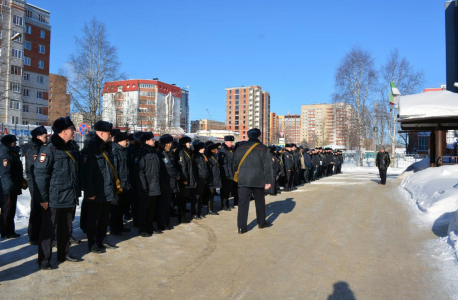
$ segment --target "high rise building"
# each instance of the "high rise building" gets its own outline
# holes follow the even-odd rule
[[[113,123],[118,127],[122,128],[136,126],[158,132],[163,132],[167,129],[172,128],[178,128],[182,125],[180,114],[182,110],[181,102],[182,98],[183,90],[176,86],[156,80],[146,80],[136,79],[134,80],[127,80],[105,83],[103,89],[103,119]],[[188,93],[186,90],[186,96],[188,99]]]
[[[43,9],[28,3],[24,0],[3,0],[0,5],[1,27],[1,53],[0,62],[2,71],[0,77],[0,121],[6,123],[32,125],[48,125],[48,83],[49,77],[50,43],[51,26],[49,25],[50,13]]]
[[[189,124],[189,91],[186,89],[181,89],[182,94],[180,112],[180,127],[186,132],[190,132],[189,129],[190,129]]]
[[[226,123],[224,122],[212,120],[204,119],[200,119],[202,120],[191,121],[192,127],[191,132],[195,133],[196,132],[200,130],[207,130],[205,131],[212,130],[226,130]]]
[[[283,136],[285,144],[293,143],[297,145],[301,144],[302,140],[301,139],[301,116],[296,114],[290,114],[286,115],[276,115],[276,122],[277,124],[276,129],[279,137]]]
[[[270,114],[269,121],[269,126],[270,134],[269,143],[272,144],[277,144],[279,143],[278,138],[277,122],[276,118],[276,114],[275,112],[271,112]]]
[[[49,84],[48,119],[48,123],[51,124],[58,118],[61,117],[70,116],[70,94],[67,93],[67,77],[49,73]]]
[[[332,145],[340,145],[344,146],[347,142],[352,111],[350,106],[341,102],[334,104],[323,104],[301,105],[301,135],[300,140],[306,140],[311,145],[317,147],[317,146]]]
[[[240,140],[248,140],[247,133],[248,129],[256,128],[260,129],[262,133],[261,140],[264,144],[269,144],[270,140],[270,93],[262,90],[261,86],[249,86],[243,87],[226,88],[226,129],[229,130],[239,132],[240,136]]]

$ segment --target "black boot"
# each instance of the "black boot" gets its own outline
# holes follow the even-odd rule
[[[211,215],[219,215],[219,213],[213,211],[213,201],[209,201],[208,204],[208,214]]]

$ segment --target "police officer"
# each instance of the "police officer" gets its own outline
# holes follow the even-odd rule
[[[285,147],[285,151],[283,155],[283,159],[285,167],[285,186],[284,191],[288,192],[293,190],[294,184],[294,178],[296,163],[294,159],[294,157],[292,153],[292,145],[290,144],[286,144]]]
[[[384,185],[386,184],[387,172],[388,167],[389,169],[390,163],[390,157],[388,153],[387,152],[386,153],[384,148],[383,148],[377,153],[376,162],[376,166],[378,167],[381,180],[379,184]]]
[[[205,145],[202,141],[194,144],[193,156],[192,157],[194,177],[196,180],[196,188],[191,191],[191,212],[192,218],[198,220],[202,219],[201,211],[202,205],[203,194],[206,182],[209,176],[208,167],[208,162],[207,158],[204,154],[205,149]]]
[[[272,178],[270,190],[270,194],[273,196],[277,196],[278,190],[277,191],[278,180],[280,176],[281,172],[281,163],[278,158],[276,152],[277,152],[277,148],[275,145],[271,145],[269,148],[272,167]]]
[[[79,196],[81,192],[78,170],[80,157],[78,149],[75,144],[70,142],[74,139],[75,129],[73,122],[67,117],[60,117],[54,123],[52,127],[54,132],[48,145],[42,146],[35,161],[33,170],[36,184],[36,191],[35,196],[40,203],[44,211],[40,235],[38,254],[38,264],[42,270],[48,270],[52,269],[50,262],[52,254],[52,250],[54,231],[57,225],[57,257],[59,261],[77,262],[81,259],[73,257],[69,254],[70,242],[70,238],[72,234],[72,222]]]
[[[118,194],[118,199],[117,204],[112,204],[110,212],[110,233],[114,235],[121,235],[122,232],[130,232],[129,228],[124,227],[123,220],[123,215],[128,209],[129,201],[131,196],[132,186],[131,182],[132,180],[132,166],[129,155],[128,146],[128,134],[125,132],[117,132],[113,138],[112,149],[114,161],[114,167],[121,184],[123,190],[122,193]]]
[[[180,173],[177,171],[175,157],[171,150],[173,141],[173,137],[169,134],[165,134],[160,137],[160,149],[158,153],[161,165],[160,175],[161,189],[161,196],[158,205],[157,223],[160,230],[170,230],[174,228],[170,223],[170,208],[173,195],[179,191],[178,182],[180,178]]]
[[[177,158],[178,162],[177,166],[180,174],[180,180],[178,181],[179,187],[179,192],[176,197],[177,201],[178,213],[178,223],[187,223],[189,222],[186,218],[185,214],[186,210],[186,204],[189,198],[190,198],[191,190],[196,187],[196,181],[194,176],[193,167],[191,148],[191,141],[192,141],[190,137],[185,136],[179,139],[179,146],[176,151]]]
[[[247,133],[249,140],[240,144],[234,154],[233,166],[236,176],[238,175],[239,207],[237,221],[239,235],[247,232],[247,221],[251,195],[255,198],[256,211],[258,227],[263,228],[271,226],[271,224],[265,220],[265,201],[264,190],[269,189],[273,178],[272,171],[271,160],[268,148],[258,139],[261,135],[261,131],[256,128],[249,130]]]
[[[0,232],[2,238],[16,238],[21,236],[15,232],[14,218],[16,211],[17,199],[18,195],[22,194],[21,187],[25,189],[26,187],[26,182],[23,176],[23,167],[20,158],[20,148],[16,146],[17,139],[15,135],[6,135],[1,138],[0,153],[0,159],[2,163],[0,166],[0,172],[1,182],[3,189],[3,202],[0,217]]]
[[[221,187],[220,165],[219,165],[217,156],[218,150],[218,144],[211,142],[207,145],[205,154],[208,161],[209,173],[209,177],[207,181],[206,188],[206,192],[205,192],[207,203],[207,210],[209,215],[219,215],[214,209],[214,197],[216,194],[216,189]]]
[[[27,181],[31,198],[30,207],[31,208],[30,213],[28,229],[29,244],[34,245],[38,245],[40,231],[43,213],[43,210],[40,203],[34,195],[36,191],[36,183],[34,179],[34,163],[37,157],[41,147],[47,143],[47,129],[43,126],[39,126],[31,131],[32,141],[26,144],[22,147],[25,158]]]
[[[109,219],[110,205],[117,202],[116,188],[116,176],[113,172],[113,159],[110,142],[111,136],[112,124],[105,121],[99,121],[94,124],[95,135],[90,138],[81,153],[82,158],[81,171],[81,176],[87,209],[87,222],[86,229],[88,240],[89,251],[95,253],[103,253],[107,249],[119,248],[105,241]]]
[[[234,136],[230,135],[224,137],[224,142],[221,147],[218,151],[218,160],[220,168],[220,172],[222,184],[220,191],[221,203],[221,210],[231,211],[229,203],[229,196],[231,191],[233,179],[233,170],[232,166],[233,154],[233,150],[232,145],[234,140]]]

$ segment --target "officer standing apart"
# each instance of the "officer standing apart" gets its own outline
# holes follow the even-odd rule
[[[15,135],[6,135],[1,138],[0,153],[0,159],[2,163],[0,167],[0,172],[1,182],[3,189],[3,201],[0,216],[0,232],[2,238],[16,238],[21,236],[15,232],[14,218],[16,211],[17,199],[18,195],[22,194],[21,187],[24,189],[27,188],[25,179],[23,177],[23,167],[20,158],[20,149],[16,145],[17,139]]]
[[[37,190],[36,187],[36,183],[34,177],[34,163],[42,146],[47,143],[47,131],[44,126],[40,126],[32,130],[31,134],[32,136],[32,141],[23,146],[25,158],[27,181],[31,198],[30,207],[31,208],[30,213],[28,229],[29,244],[34,245],[38,245],[40,231],[43,213],[43,210],[40,203],[34,195]]]
[[[59,261],[66,261],[77,262],[81,260],[70,255],[69,256],[70,238],[72,234],[72,223],[73,217],[81,190],[78,171],[80,158],[78,148],[71,142],[74,138],[75,130],[74,124],[69,117],[61,117],[56,120],[52,126],[53,132],[50,144],[42,146],[34,164],[34,173],[37,192],[35,196],[40,203],[44,211],[40,235],[38,254],[38,264],[42,270],[48,270],[52,269],[50,262],[52,254],[52,250],[54,230],[57,224],[57,257]]]
[[[105,121],[97,121],[94,126],[96,134],[90,138],[82,153],[81,176],[85,198],[88,206],[88,212],[86,230],[87,234],[89,251],[95,253],[102,253],[107,249],[119,248],[105,241],[109,219],[110,206],[113,202],[117,204],[116,185],[117,177],[114,172],[113,159],[110,143],[111,137],[112,124]]]
[[[256,128],[249,130],[247,133],[249,140],[240,144],[234,154],[233,164],[234,172],[234,181],[238,181],[239,205],[237,221],[239,235],[247,232],[247,225],[249,208],[251,195],[255,198],[256,211],[258,227],[263,228],[271,226],[265,219],[265,201],[264,190],[270,188],[271,183],[273,176],[269,149],[258,139],[261,135],[261,131]]]
[[[381,180],[382,181],[378,184],[386,185],[387,170],[390,164],[390,158],[388,153],[382,148],[377,154],[376,162],[376,166],[379,168],[379,172]]]

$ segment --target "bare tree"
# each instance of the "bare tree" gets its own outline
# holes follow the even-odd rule
[[[391,143],[391,154],[394,159],[395,155],[394,156],[397,141],[398,129],[399,125],[397,121],[397,114],[398,109],[397,105],[391,105],[388,100],[388,96],[390,92],[390,81],[394,82],[402,95],[408,95],[418,92],[424,84],[424,75],[422,71],[416,70],[414,68],[406,58],[401,58],[398,50],[396,47],[389,55],[385,64],[380,68],[380,91],[382,102],[380,106],[382,115],[387,126]],[[403,140],[407,147],[408,139],[407,134],[401,134],[399,137]],[[392,167],[396,163],[393,158],[391,161]]]
[[[119,72],[120,64],[117,53],[117,48],[111,45],[108,39],[108,35],[105,24],[99,21],[94,17],[90,22],[85,24],[82,30],[82,37],[75,37],[76,52],[70,56],[66,69],[61,69],[60,73],[67,76],[68,80],[68,88],[71,95],[71,100],[78,111],[82,112],[84,116],[89,123],[94,124],[97,120],[101,119],[103,109],[102,104],[103,86],[105,82],[120,80],[126,78],[125,74]]]
[[[374,60],[369,52],[358,47],[354,47],[345,56],[336,71],[335,80],[335,87],[337,92],[333,96],[333,102],[343,102],[352,107],[354,119],[351,123],[355,123],[358,142],[357,146],[360,154],[359,164],[363,166],[363,156],[361,151],[364,146],[364,141],[365,125],[366,116],[371,109],[372,103],[371,97],[374,91],[375,85],[377,81],[377,76],[374,67]]]

